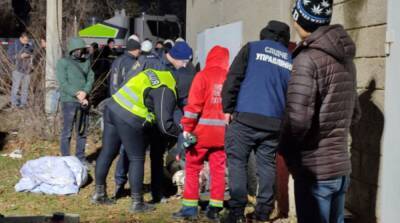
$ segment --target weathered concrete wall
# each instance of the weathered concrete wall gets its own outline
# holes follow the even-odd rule
[[[336,0],[335,2],[333,23],[338,23],[343,24],[353,38],[357,46],[357,52],[355,61],[358,72],[358,86],[360,94],[360,100],[363,116],[359,124],[353,127],[351,132],[352,138],[351,147],[353,172],[351,176],[352,180],[347,197],[347,207],[355,214],[356,222],[369,223],[380,222],[377,211],[379,208],[378,200],[379,192],[379,177],[381,154],[381,143],[384,126],[384,100],[385,78],[385,64],[386,60],[385,49],[387,14],[387,0]]]

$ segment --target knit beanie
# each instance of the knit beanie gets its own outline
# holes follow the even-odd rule
[[[174,47],[173,46],[169,52],[168,52],[172,58],[176,59],[177,60],[188,60],[192,59],[192,56],[193,52],[189,45],[185,42],[177,42]]]
[[[266,27],[261,30],[260,35],[260,40],[270,39],[271,40],[276,41],[281,43],[287,47],[289,43],[290,39],[290,29],[288,25],[284,23],[279,21],[271,20]]]
[[[140,42],[137,41],[133,39],[129,39],[127,43],[126,50],[129,51],[136,50],[141,48],[141,46]]]
[[[333,10],[333,0],[296,0],[296,2],[292,12],[293,19],[307,32],[313,32],[321,26],[325,26],[330,24]]]

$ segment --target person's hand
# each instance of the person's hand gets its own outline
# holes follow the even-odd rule
[[[226,113],[225,114],[225,124],[228,125],[230,124],[233,119],[233,118],[232,114]]]
[[[89,103],[87,99],[85,99],[80,102],[82,106],[88,106]]]
[[[189,139],[191,134],[189,132],[185,131],[183,131],[183,135],[184,139],[187,139],[185,140]]]
[[[87,92],[82,91],[78,91],[76,95],[77,99],[81,102],[86,99],[87,94],[85,93]]]
[[[21,56],[22,59],[25,59],[30,57],[30,55],[26,53],[22,53]]]

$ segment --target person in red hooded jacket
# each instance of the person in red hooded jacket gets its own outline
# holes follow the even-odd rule
[[[206,216],[212,220],[217,220],[219,211],[223,208],[224,195],[225,189],[225,173],[226,155],[224,149],[224,141],[225,131],[224,114],[222,110],[222,102],[221,93],[223,84],[226,78],[229,65],[229,53],[228,49],[216,45],[208,54],[205,68],[196,75],[189,92],[188,105],[184,107],[184,116],[181,121],[184,130],[183,135],[186,140],[191,134],[197,137],[197,143],[186,150],[185,183],[183,196],[182,209],[178,212],[173,214],[174,219],[197,219],[199,194],[199,175],[205,160],[209,161],[211,176],[211,190],[209,207]]]

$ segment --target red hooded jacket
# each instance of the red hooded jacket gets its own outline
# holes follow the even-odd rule
[[[226,79],[229,65],[229,53],[228,49],[216,45],[208,54],[205,68],[196,75],[193,81],[189,94],[188,103],[184,110],[184,116],[181,121],[184,131],[191,132],[195,134],[197,138],[197,146],[205,148],[220,147],[224,147],[224,137],[225,131],[224,114],[222,110],[222,102],[221,93],[223,84]]]

